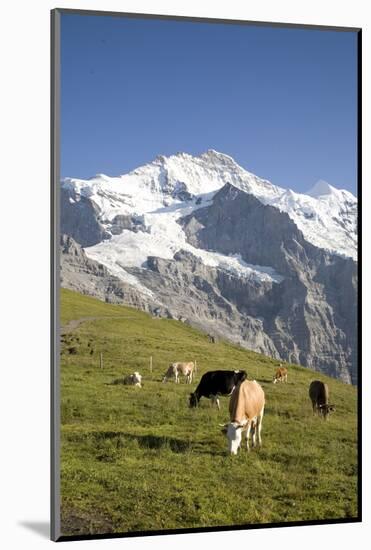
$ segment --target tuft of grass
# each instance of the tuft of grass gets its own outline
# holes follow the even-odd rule
[[[211,345],[206,335],[185,324],[171,320],[155,319],[132,308],[109,304],[62,289],[61,294],[61,319],[64,326],[73,321],[84,319],[61,338],[61,505],[63,534],[70,535],[142,531],[342,518],[357,517],[357,408],[355,388],[295,365],[288,365],[289,373],[288,383],[272,385],[271,379],[278,362],[221,340]],[[236,457],[227,456],[225,438],[218,425],[228,420],[228,398],[221,398],[221,411],[212,408],[208,400],[202,399],[198,409],[188,408],[188,398],[204,372],[217,369],[246,369],[249,377],[259,380],[265,392],[267,403],[262,432],[263,447],[248,454],[243,446]],[[314,378],[326,381],[337,409],[327,422],[313,416],[307,388]],[[198,366],[197,380],[191,385],[161,382],[168,363],[195,360]],[[143,388],[126,386],[116,381],[137,370],[143,375]],[[69,353],[69,347],[76,347],[77,353]],[[99,364],[103,353],[103,369]],[[153,371],[149,369],[151,355]]]

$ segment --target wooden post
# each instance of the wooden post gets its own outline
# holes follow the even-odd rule
[[[153,371],[153,365],[152,356],[150,356],[149,368],[151,375]]]
[[[104,353],[100,352],[100,368],[103,369],[103,354]]]

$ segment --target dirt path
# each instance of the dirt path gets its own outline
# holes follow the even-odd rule
[[[135,317],[125,316],[91,316],[89,317],[84,317],[77,319],[71,320],[66,324],[61,326],[60,331],[61,336],[69,333],[77,329],[79,325],[85,322],[90,321],[112,319],[135,319]]]

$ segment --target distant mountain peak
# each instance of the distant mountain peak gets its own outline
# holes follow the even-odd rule
[[[316,198],[320,196],[333,194],[337,192],[338,190],[332,186],[327,182],[321,179],[316,182],[316,183],[310,190],[305,193],[305,194]]]
[[[235,163],[234,159],[230,156],[224,153],[223,153],[211,148],[206,151],[200,155],[200,159],[201,158],[205,159],[206,158],[226,160],[232,161]]]

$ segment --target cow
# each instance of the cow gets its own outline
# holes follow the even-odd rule
[[[281,364],[277,369],[275,375],[273,379],[273,382],[274,384],[278,382],[287,382],[288,371],[287,368],[284,367],[283,368]]]
[[[265,401],[265,395],[263,389],[256,381],[244,380],[236,389],[232,394],[229,405],[230,418],[230,422],[222,425],[222,432],[226,434],[228,439],[228,450],[230,454],[236,455],[241,444],[242,436],[242,432],[246,430],[246,447],[249,452],[249,438],[251,430],[253,447],[256,447],[256,435],[257,435],[259,447],[261,447],[261,432]]]
[[[327,384],[317,380],[311,382],[309,389],[309,396],[312,402],[313,414],[318,414],[323,416],[327,421],[329,413],[335,410],[335,405],[329,405],[329,390]]]
[[[234,371],[220,370],[215,371],[207,371],[202,377],[195,391],[190,394],[189,404],[191,408],[197,407],[202,396],[203,397],[210,398],[212,404],[215,403],[220,411],[220,405],[218,396],[223,395],[231,395],[231,394],[237,385],[247,378],[247,372],[238,370]]]
[[[142,382],[142,376],[138,373],[140,372],[134,372],[133,374],[125,376],[124,379],[124,384],[127,385],[133,385],[138,387],[142,387],[141,380]]]
[[[163,378],[163,382],[166,382],[168,379],[173,378],[175,379],[175,383],[179,383],[180,375],[183,375],[185,378],[185,382],[190,384],[193,380],[194,372],[196,372],[197,367],[196,365],[196,361],[192,362],[187,363],[183,362],[179,362],[171,363],[168,368]]]

